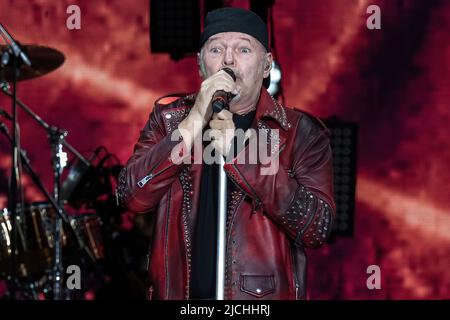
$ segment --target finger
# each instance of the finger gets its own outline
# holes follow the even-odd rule
[[[227,92],[230,92],[234,90],[234,86],[236,86],[232,83],[228,83],[222,79],[209,79],[205,81],[201,85],[203,90],[211,90],[215,92],[216,91],[223,90]]]
[[[221,154],[223,154],[223,150],[225,150],[224,143],[224,141],[222,140],[213,140],[210,144],[211,146]]]
[[[222,71],[221,69],[218,73],[217,71],[217,74],[222,76],[222,75],[228,78],[229,79],[234,82],[234,79],[233,78],[229,73],[222,69]],[[234,74],[234,71],[233,72]]]
[[[212,76],[206,80],[204,81],[208,84],[216,84],[220,83],[231,87],[231,88],[235,89],[236,84],[234,80],[227,74],[226,73],[224,74],[220,72]],[[228,92],[232,92],[232,89],[231,91]]]
[[[234,124],[232,120],[226,120],[212,119],[209,123],[210,128],[212,129],[223,130],[229,129],[233,129],[235,128]],[[214,116],[212,117],[214,118]]]
[[[210,128],[213,129],[221,130],[222,126],[221,120],[218,120],[214,119],[215,116],[216,118],[216,114],[214,113],[213,115],[213,120],[210,120],[209,125]]]
[[[226,73],[224,74],[220,72],[219,72],[205,80],[207,82],[205,83],[212,82],[221,81],[226,83],[231,84],[235,83],[233,79],[227,74]]]
[[[210,84],[212,85],[206,88],[205,88],[209,93],[211,96],[218,92],[219,91],[223,91],[229,93],[233,93],[238,91],[233,87],[226,84],[220,83],[219,83]]]
[[[217,140],[221,138],[222,134],[220,130],[214,129],[210,129],[208,133],[211,141],[213,140]]]
[[[222,90],[235,94],[234,93],[236,90],[237,92],[236,85],[233,81],[233,83],[229,83],[225,81],[220,80],[218,81],[213,83],[213,88],[214,86],[215,91]]]
[[[222,120],[232,120],[233,114],[229,111],[225,109],[221,109],[223,110],[217,114],[217,117]]]

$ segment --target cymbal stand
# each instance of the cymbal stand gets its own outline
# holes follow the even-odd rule
[[[20,66],[22,59],[19,51],[11,45],[9,35],[0,23],[0,30],[1,34],[8,46],[1,56],[1,65],[4,66],[12,64],[13,73],[12,92],[13,130],[12,145],[11,151],[12,155],[11,174],[11,178],[9,186],[8,205],[11,216],[11,250],[10,269],[9,276],[11,277],[13,285],[10,289],[11,298],[15,300],[16,294],[15,284],[18,274],[17,259],[18,261],[18,220],[20,219],[20,215],[24,208],[22,195],[21,174],[21,170],[20,159],[18,150],[20,149],[20,138],[18,128],[18,117],[16,99],[17,101],[17,80]],[[17,203],[20,198],[22,210],[18,211],[17,207]],[[23,238],[21,242],[25,242]]]

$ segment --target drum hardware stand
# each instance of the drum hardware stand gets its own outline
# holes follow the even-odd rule
[[[24,110],[34,119],[47,131],[52,147],[52,159],[55,179],[54,184],[54,193],[55,197],[52,197],[38,177],[32,170],[31,166],[26,158],[25,165],[31,174],[33,180],[49,201],[57,214],[55,224],[55,256],[53,269],[54,293],[54,299],[59,299],[61,292],[62,273],[61,240],[61,230],[62,222],[66,223],[73,232],[77,240],[79,247],[88,257],[91,262],[95,265],[96,260],[92,252],[86,245],[76,229],[71,225],[69,220],[63,209],[63,200],[60,196],[61,186],[60,178],[63,167],[61,161],[66,154],[62,151],[62,146],[64,146],[83,162],[88,165],[91,163],[83,157],[76,149],[64,140],[68,132],[49,125],[44,121],[21,101],[16,97],[14,87],[12,92],[10,92],[8,83],[4,81],[0,83],[0,87],[3,93],[12,98],[15,106],[19,105]],[[11,263],[12,270],[11,275],[15,278],[16,263],[14,254]],[[9,204],[14,206],[14,199],[10,199]],[[2,127],[4,132],[8,129],[4,124]],[[11,249],[16,250],[16,245],[14,244]],[[14,136],[10,140],[14,145]],[[13,291],[12,298],[16,297]],[[16,210],[15,206],[10,211]],[[15,232],[12,228],[13,236]],[[12,214],[12,220],[15,219]],[[24,156],[23,152],[19,153]]]
[[[11,224],[12,230],[11,248],[10,275],[12,279],[16,279],[17,271],[17,260],[18,250],[17,246],[18,234],[18,230],[17,216],[18,218],[17,202],[20,196],[22,211],[23,213],[24,210],[21,181],[21,170],[19,153],[20,147],[20,138],[18,130],[17,97],[17,82],[20,65],[22,62],[31,67],[31,63],[26,55],[18,44],[14,40],[1,23],[0,26],[0,33],[5,42],[8,44],[7,50],[2,53],[1,65],[12,64],[13,75],[12,80],[12,94],[13,126],[12,148],[11,150],[12,154],[11,177],[8,203],[11,214]],[[14,300],[16,296],[15,284],[13,285],[11,296]]]
[[[30,174],[32,179],[44,193],[46,192],[45,188],[32,168],[29,160],[26,155],[26,153],[22,148],[18,151],[20,152],[21,164],[24,164],[27,170]],[[29,290],[34,300],[38,300],[38,296],[36,291],[36,287],[33,282],[29,273],[27,271],[27,275],[29,286]],[[4,123],[0,121],[0,132],[3,132],[7,139],[12,145],[13,139],[7,127]],[[27,251],[27,246],[24,240],[23,243],[24,251]],[[14,282],[16,280],[13,276],[14,286],[19,284]],[[18,230],[20,234],[21,229],[19,228]],[[24,212],[23,208],[21,211]],[[19,227],[21,226],[19,225],[16,226]]]
[[[35,113],[25,104],[18,98],[16,98],[16,103],[38,123],[42,127],[48,132],[54,130],[55,128],[46,123],[40,116]],[[65,147],[80,160],[88,166],[92,164],[82,155],[70,144],[64,139],[61,144]],[[6,96],[13,97],[9,84],[5,81],[0,81],[0,89]]]
[[[67,131],[58,129],[58,128],[52,126],[48,132],[49,136],[49,140],[52,147],[52,161],[54,176],[54,199],[58,206],[58,213],[55,217],[54,236],[54,254],[53,277],[53,296],[54,300],[61,300],[62,280],[63,267],[62,262],[62,245],[61,241],[62,231],[63,202],[61,194],[61,175],[67,161],[67,154],[63,150],[62,142],[67,135]]]
[[[32,167],[31,163],[27,156],[25,151],[21,148],[20,153],[21,159],[27,171],[30,175],[34,183],[38,188],[45,196],[46,198],[51,204],[54,209],[58,214],[59,218],[70,226],[77,239],[78,243],[80,249],[85,252],[91,262],[95,263],[95,259],[94,256],[90,250],[86,245],[78,233],[78,231],[72,227],[72,226],[65,215],[60,213],[58,209],[63,207],[62,203],[56,201],[55,199],[46,188]],[[0,131],[3,132],[10,142],[12,142],[12,138],[7,127],[4,123],[0,122]],[[58,142],[58,135],[62,134],[65,135],[65,131],[56,129],[53,126],[51,130],[56,134],[56,142]],[[33,297],[37,299],[37,295],[38,294],[34,293],[35,287],[30,280],[30,288],[33,294]],[[58,268],[59,269],[55,269],[56,265],[56,260],[55,262],[53,271],[61,271],[59,263]],[[55,145],[59,153],[61,144]],[[56,161],[59,161],[59,155],[57,154]],[[61,237],[55,239],[55,251],[56,249],[56,239],[60,239]],[[63,201],[60,196],[59,201]],[[57,163],[56,165],[58,166],[61,164]],[[61,257],[58,261],[61,262]],[[56,276],[54,273],[52,277]]]
[[[88,165],[91,163],[83,157],[79,152],[64,139],[68,132],[48,124],[21,101],[17,98],[17,104],[42,126],[48,133],[49,139],[52,146],[52,160],[55,180],[54,183],[54,193],[55,197],[48,192],[43,184],[35,173],[31,173],[32,169],[27,158],[24,163],[31,174],[33,180],[49,201],[57,214],[60,222],[56,218],[55,225],[55,233],[57,232],[56,227],[60,227],[62,222],[66,223],[70,228],[74,234],[77,240],[79,248],[86,254],[90,262],[95,265],[96,261],[91,249],[87,247],[79,233],[70,222],[67,216],[63,210],[62,198],[60,194],[61,187],[60,178],[61,171],[63,166],[59,160],[64,160],[65,154],[62,150],[62,146],[64,146],[83,162]],[[61,237],[55,237],[55,256],[52,280],[54,281],[54,289],[58,290],[54,294],[55,300],[59,297],[61,286],[61,247]],[[1,81],[0,86],[3,93],[10,97],[12,96],[7,83]],[[61,228],[58,228],[59,235]],[[102,272],[97,269],[97,272]]]
[[[16,90],[18,81],[38,77],[59,67],[64,62],[64,55],[57,51],[49,48],[36,46],[24,46],[29,54],[37,63],[33,65],[25,52],[0,23],[0,34],[8,46],[2,46],[3,51],[0,56],[0,68],[6,68],[0,75],[0,89],[6,95],[12,98],[13,122],[13,136],[8,135],[12,144],[12,158],[13,158],[9,198],[8,202],[10,207],[12,224],[12,243],[11,276],[16,280],[17,231],[20,226],[17,222],[18,211],[17,206],[18,195],[22,195],[21,190],[20,176],[21,170],[20,162],[22,158],[34,181],[48,199],[56,213],[55,222],[55,255],[53,273],[54,271],[54,299],[60,298],[62,264],[61,255],[61,238],[62,222],[66,223],[75,236],[80,250],[87,255],[98,273],[102,274],[91,251],[85,244],[77,229],[71,223],[63,209],[63,200],[61,196],[61,174],[67,157],[63,150],[63,145],[87,166],[92,165],[78,151],[64,140],[68,132],[49,125],[17,98]],[[20,147],[20,139],[18,129],[17,104],[21,107],[47,131],[52,149],[52,160],[54,172],[54,197],[47,191],[38,177],[32,170],[28,160]],[[8,133],[6,125],[1,125],[0,129]],[[12,92],[9,91],[8,80],[12,85]],[[46,62],[38,62],[43,57],[47,58]],[[15,287],[10,297],[15,298]],[[21,206],[24,209],[23,197]],[[21,68],[24,64],[27,68]],[[23,213],[23,209],[19,212]]]

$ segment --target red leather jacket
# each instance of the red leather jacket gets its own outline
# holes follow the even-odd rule
[[[245,147],[232,162],[225,165],[226,172],[239,187],[232,195],[228,208],[225,299],[301,299],[306,297],[306,259],[304,248],[317,248],[323,244],[329,235],[335,212],[332,185],[332,160],[328,132],[319,120],[300,111],[283,107],[262,88],[252,129],[266,131],[270,140],[279,144],[279,169],[274,175],[260,175],[261,164],[239,164],[238,158],[248,153],[249,146]],[[189,299],[189,283],[191,267],[191,241],[197,213],[202,164],[175,164],[170,156],[172,149],[182,141],[171,141],[170,135],[187,115],[195,101],[195,95],[188,95],[166,104],[157,101],[148,121],[141,133],[133,154],[120,174],[118,195],[123,205],[132,211],[141,213],[150,212],[157,215],[150,255],[149,272],[150,283],[149,296],[158,299]]]

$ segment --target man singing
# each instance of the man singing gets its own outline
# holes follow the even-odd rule
[[[217,213],[218,164],[205,161],[189,161],[195,158],[196,141],[200,141],[200,151],[210,148],[229,160],[224,166],[228,179],[225,286],[225,299],[302,299],[306,297],[306,260],[304,248],[317,248],[323,245],[330,233],[335,213],[332,185],[332,158],[327,130],[319,120],[301,111],[284,107],[269,95],[263,83],[269,76],[272,64],[267,28],[264,22],[253,12],[236,8],[223,8],[208,13],[201,38],[198,56],[199,73],[203,80],[197,93],[178,97],[163,97],[157,101],[134,149],[134,153],[121,172],[118,193],[121,203],[133,212],[156,214],[155,230],[149,255],[149,299],[215,299],[216,279]],[[230,94],[229,109],[213,114],[212,101],[220,91]],[[264,170],[272,165],[253,155],[264,149],[262,153],[278,164],[270,170]],[[230,133],[238,129],[245,131],[247,139],[242,144]],[[230,68],[235,79],[223,68]]]

